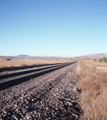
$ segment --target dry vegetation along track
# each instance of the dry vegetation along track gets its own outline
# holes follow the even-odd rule
[[[78,102],[79,89],[77,89],[76,84],[76,83],[78,80],[79,79],[75,76],[75,72],[77,64],[78,63],[75,63],[70,65],[52,72],[50,73],[45,74],[34,79],[27,81],[22,84],[17,85],[4,90],[0,91],[1,97],[0,95],[1,106],[0,104],[1,109],[0,110],[1,120],[76,120],[80,118],[82,112]]]

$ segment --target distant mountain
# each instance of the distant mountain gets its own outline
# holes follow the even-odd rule
[[[107,57],[107,53],[101,53],[97,54],[92,54],[80,56],[77,56],[77,58],[86,59],[99,59],[105,57]]]
[[[12,56],[8,56],[11,57],[17,58],[30,59],[71,59],[66,57],[62,57],[50,56],[33,56],[21,54],[22,55]]]
[[[13,56],[16,58],[29,58],[31,56],[22,54],[21,55]]]
[[[32,59],[70,59],[70,58],[64,57],[48,56],[33,56],[21,54],[22,55],[14,56],[16,58],[20,58],[29,59],[27,58]],[[74,58],[88,59],[95,59],[93,58],[99,59],[105,57],[107,57],[107,53],[100,53],[96,54],[92,54],[80,56],[75,57]],[[72,58],[73,58],[72,56],[71,59]]]
[[[0,56],[1,59],[13,58],[17,58],[28,59],[71,59],[72,58],[81,59],[79,58],[84,59],[95,59],[93,58],[99,59],[105,57],[107,58],[107,53],[101,53],[97,54],[92,54],[79,56],[73,57],[68,57],[70,58],[66,57],[62,57],[50,56],[33,56],[22,54],[15,56]]]

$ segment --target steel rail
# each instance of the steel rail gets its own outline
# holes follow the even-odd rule
[[[74,63],[76,62],[71,62],[73,63],[66,63],[56,66],[54,66],[54,67],[43,70],[37,72],[31,73],[30,74],[15,78],[11,79],[6,81],[0,82],[0,90],[3,90],[10,87],[21,83],[29,80],[32,78],[38,77],[39,76],[50,72],[61,68],[69,65]]]

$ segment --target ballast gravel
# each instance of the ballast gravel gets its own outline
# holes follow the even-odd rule
[[[76,85],[76,83],[80,80],[75,76],[75,72],[77,68],[78,62],[57,70],[38,77],[34,79],[32,79],[26,82],[20,84],[1,91],[0,92],[0,120],[78,120],[82,119],[82,114],[83,112],[79,104],[79,95],[81,91]]]

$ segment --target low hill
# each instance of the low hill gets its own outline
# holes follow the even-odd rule
[[[17,58],[22,59],[20,58],[25,59],[69,59],[73,58],[80,59],[99,59],[105,57],[107,58],[107,53],[100,53],[98,54],[92,54],[79,56],[73,57],[68,57],[70,58],[66,57],[62,57],[50,56],[33,56],[22,54],[15,56],[0,56],[1,59],[6,59],[13,58]]]
[[[0,56],[0,59],[11,59],[8,57],[4,56]]]
[[[105,57],[107,57],[107,53],[101,53],[97,54],[92,54],[80,56],[77,56],[77,58],[86,59],[99,59]]]

